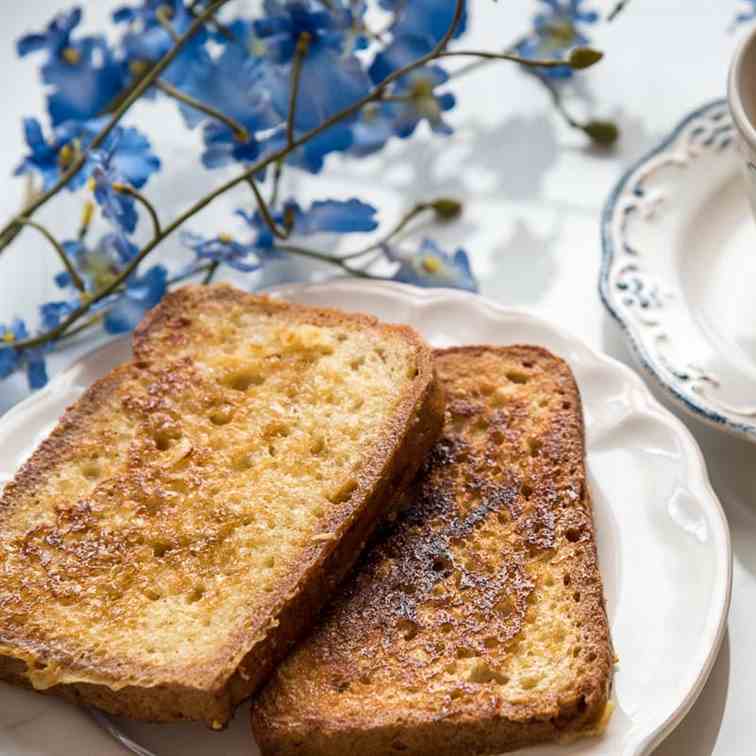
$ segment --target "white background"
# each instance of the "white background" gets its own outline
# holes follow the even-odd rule
[[[633,0],[625,13],[611,25],[597,28],[593,36],[608,58],[584,77],[575,105],[617,120],[624,132],[619,148],[608,154],[588,147],[583,136],[567,129],[554,114],[544,90],[530,78],[503,63],[469,76],[455,87],[460,107],[449,116],[457,131],[453,137],[399,142],[380,156],[356,163],[334,159],[327,167],[328,178],[305,179],[296,192],[313,197],[358,195],[379,205],[382,220],[388,224],[415,201],[441,195],[464,198],[464,219],[433,236],[468,250],[485,294],[503,304],[526,307],[553,319],[594,346],[632,364],[617,327],[606,314],[596,292],[600,256],[599,217],[605,198],[625,168],[651,147],[688,111],[724,93],[727,64],[739,34],[728,31],[739,4],[728,0]],[[713,482],[730,520],[735,558],[733,603],[727,636],[706,689],[686,719],[657,752],[661,756],[751,756],[756,749],[754,625],[756,621],[756,505],[753,474],[756,448],[684,418],[703,448]],[[54,11],[66,6],[61,0],[0,3],[0,175],[10,176],[22,150],[20,117],[44,112],[34,61],[17,61],[12,43],[22,32],[43,27]],[[192,144],[195,136],[185,137],[171,107],[147,105],[134,118],[152,135],[165,165],[162,176],[147,188],[167,218],[200,196],[220,178],[199,168]],[[35,304],[55,295],[48,281],[58,268],[53,253],[30,230],[0,257],[0,323],[14,314],[32,316]],[[475,1],[467,47],[498,49],[522,33],[535,4],[532,0]],[[230,211],[249,200],[243,192],[215,203],[192,227],[215,231],[240,231]],[[73,234],[78,221],[78,206],[68,197],[38,215],[62,234]],[[9,179],[0,196],[0,218],[20,206],[24,181]],[[21,378],[0,384],[0,413],[27,394]],[[77,344],[51,360],[51,373],[59,370],[93,345],[92,340]],[[116,2],[89,2],[88,23],[100,27]],[[181,247],[172,239],[160,255],[176,260]]]

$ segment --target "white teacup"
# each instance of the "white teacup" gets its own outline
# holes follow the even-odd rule
[[[754,217],[756,217],[756,26],[738,46],[731,64],[728,81],[728,104],[738,135],[738,148],[743,160],[743,171],[746,181],[749,198]]]

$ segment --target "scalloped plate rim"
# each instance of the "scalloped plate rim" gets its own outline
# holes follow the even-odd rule
[[[408,302],[457,300],[494,318],[530,321],[556,335],[594,365],[602,366],[621,376],[624,383],[630,383],[635,390],[632,406],[634,412],[650,415],[657,422],[667,426],[683,445],[685,469],[689,473],[686,484],[691,490],[704,496],[711,515],[710,522],[719,526],[715,541],[719,541],[717,572],[715,576],[716,587],[712,592],[719,600],[709,605],[709,616],[717,617],[716,627],[711,636],[708,653],[695,679],[681,699],[676,709],[652,731],[627,744],[633,750],[624,752],[633,756],[648,756],[672,731],[686,715],[701,693],[716,659],[724,637],[732,590],[732,555],[729,531],[725,513],[710,483],[703,455],[695,440],[683,423],[655,399],[643,381],[632,369],[611,357],[595,350],[567,331],[525,309],[504,307],[476,294],[452,289],[425,289],[393,282],[366,282],[343,278],[336,278],[322,283],[278,285],[265,291],[270,295],[284,298],[327,287],[331,290],[345,287],[350,290],[379,287]],[[49,383],[44,389],[21,402],[0,417],[0,427],[45,403],[60,390],[75,384],[76,373],[105,352],[121,347],[131,337],[123,335],[81,356]],[[125,747],[136,753],[149,753],[97,712],[93,712],[96,725],[104,729]]]
[[[659,143],[631,165],[622,175],[610,193],[603,209],[601,217],[601,232],[602,254],[598,287],[601,300],[614,321],[619,325],[640,365],[654,380],[685,412],[710,426],[756,443],[756,420],[750,422],[734,419],[711,405],[693,399],[676,387],[663,370],[657,368],[656,362],[632,326],[614,303],[609,280],[615,258],[615,248],[611,228],[616,207],[628,183],[641,168],[673,145],[681,133],[689,124],[709,111],[727,105],[726,98],[716,98],[688,113]]]

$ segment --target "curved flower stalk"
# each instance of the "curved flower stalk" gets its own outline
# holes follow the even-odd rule
[[[536,72],[541,79],[567,75],[595,64],[602,55],[589,47],[583,26],[598,19],[580,0],[543,0],[529,36],[503,51],[467,50],[460,46],[467,24],[466,0],[374,0],[390,18],[384,28],[370,28],[367,0],[265,0],[259,17],[233,16],[233,0],[139,0],[118,8],[113,18],[118,35],[80,35],[81,9],[58,14],[43,31],[27,35],[18,42],[19,55],[42,55],[41,79],[48,87],[49,127],[33,117],[24,120],[27,149],[15,173],[34,177],[42,186],[0,231],[0,254],[26,229],[33,227],[62,262],[56,280],[62,298],[42,305],[36,332],[20,319],[0,328],[0,378],[25,368],[33,388],[45,383],[44,355],[70,337],[95,326],[116,334],[131,329],[173,284],[194,278],[208,283],[223,266],[248,274],[281,257],[298,256],[328,264],[341,274],[389,278],[422,286],[450,286],[473,290],[478,287],[466,251],[448,253],[428,238],[413,246],[407,239],[420,220],[451,223],[463,209],[454,198],[431,199],[410,209],[387,231],[379,227],[378,209],[361,199],[321,199],[304,206],[293,197],[279,200],[281,175],[290,169],[320,174],[334,152],[355,158],[381,150],[394,138],[407,139],[422,128],[443,137],[453,131],[445,115],[458,106],[453,87],[456,59],[494,62],[509,61]],[[167,222],[149,196],[149,179],[162,167],[147,135],[120,122],[139,98],[162,98],[176,102],[187,128],[200,130],[198,170],[237,166],[238,172]],[[250,203],[237,212],[239,226],[203,236],[184,227],[196,214],[230,189],[247,184]],[[62,241],[32,216],[63,189],[85,194],[77,234]],[[172,274],[161,264],[148,266],[147,258],[165,239],[178,230],[191,262]],[[376,234],[368,243],[339,254],[317,247],[323,236],[356,234]],[[577,124],[593,141],[608,143],[606,131]],[[138,246],[143,219],[152,227],[150,239]],[[562,34],[560,46],[548,42],[571,23],[572,37]],[[379,259],[389,274],[379,276],[372,265]],[[95,243],[90,239],[97,225],[105,228]],[[230,14],[217,16],[225,5]]]

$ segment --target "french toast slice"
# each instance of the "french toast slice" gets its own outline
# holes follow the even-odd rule
[[[436,367],[447,396],[445,428],[414,488],[414,497],[392,525],[384,526],[313,632],[277,670],[252,704],[252,726],[263,756],[370,756],[393,753],[442,756],[500,753],[535,743],[567,739],[600,731],[608,718],[613,656],[598,567],[589,492],[586,484],[582,411],[578,390],[568,365],[543,349],[528,346],[453,348],[436,352]]]
[[[371,317],[291,305],[222,286],[181,288],[150,313],[134,335],[134,359],[91,386],[6,487],[0,501],[0,678],[131,717],[155,721],[202,720],[219,729],[313,621],[326,598],[352,564],[386,506],[413,478],[443,424],[443,396],[435,378],[431,351],[411,328],[385,325]]]

